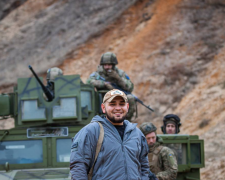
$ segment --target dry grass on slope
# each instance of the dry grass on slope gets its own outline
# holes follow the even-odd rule
[[[208,64],[208,68],[204,76],[198,86],[189,93],[181,102],[175,112],[182,114],[182,118],[183,122],[181,131],[185,134],[195,134],[200,135],[200,138],[204,139],[205,145],[205,155],[206,167],[201,170],[202,179],[216,179],[220,180],[224,179],[225,173],[224,166],[225,168],[225,150],[225,138],[224,140],[225,132],[225,91],[225,70],[224,72],[225,65],[224,60],[225,52],[225,48],[223,48],[220,53],[215,58],[212,62]]]

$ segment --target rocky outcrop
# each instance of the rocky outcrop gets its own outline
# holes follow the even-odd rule
[[[0,3],[0,22],[3,19],[14,10],[20,6],[28,0],[1,0]]]
[[[7,16],[2,12],[1,17],[5,17],[0,21],[0,72],[5,75],[0,77],[0,85],[15,83],[17,78],[20,77],[27,76],[27,65],[32,64],[38,73],[46,71],[46,67],[50,67],[54,65],[58,65],[62,63],[73,50],[93,36],[97,36],[102,31],[111,23],[120,16],[122,12],[135,2],[137,0],[117,0],[113,1],[109,0],[89,0],[77,1],[71,0],[65,1],[57,0],[19,1],[4,1],[2,11],[9,9]],[[25,3],[11,12],[12,3],[20,3]]]

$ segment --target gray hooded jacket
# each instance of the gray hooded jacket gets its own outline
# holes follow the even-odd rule
[[[136,124],[131,123],[125,119],[124,123],[126,124],[123,141],[121,138],[116,128],[106,119],[104,119],[99,116],[95,116],[92,120],[92,122],[98,121],[102,123],[104,130],[104,136],[103,143],[94,167],[92,180],[148,180],[149,169],[148,156],[147,158],[148,150],[148,146],[145,138],[141,131],[136,127]],[[98,123],[90,123],[79,131],[74,138],[71,149],[70,165],[72,180],[86,180],[88,179],[87,175],[94,161],[95,153],[100,130]]]

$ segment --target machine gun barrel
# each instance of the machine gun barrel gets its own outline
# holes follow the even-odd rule
[[[116,85],[117,84],[112,83],[111,85],[115,88],[120,90],[124,92],[127,96],[128,94],[132,95],[135,99],[135,100],[148,109],[154,112],[154,111],[151,107],[144,104],[143,101],[142,101],[136,96],[129,92],[124,90]]]
[[[37,75],[34,71],[32,67],[30,65],[28,66],[31,71],[40,85],[42,89],[48,100],[48,101],[52,101],[54,98],[54,96],[52,92],[46,87],[44,85],[41,81]]]

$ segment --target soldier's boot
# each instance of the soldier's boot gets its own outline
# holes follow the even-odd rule
[[[131,95],[127,95],[129,105],[129,109],[127,114],[126,117],[127,120],[131,121],[131,119],[133,116],[136,110],[136,105],[135,98]]]

